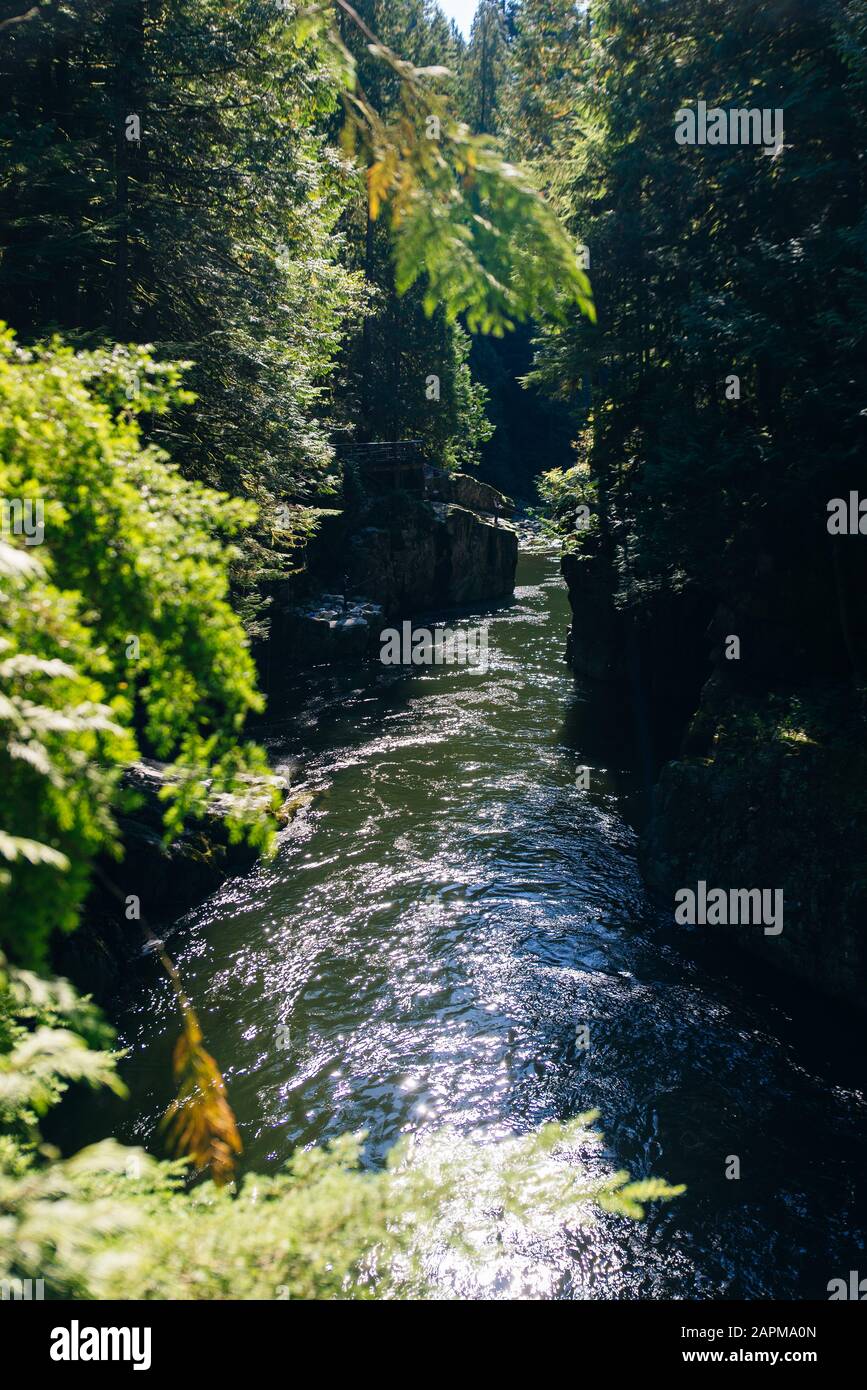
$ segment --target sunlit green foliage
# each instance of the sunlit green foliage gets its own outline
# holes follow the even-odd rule
[[[96,852],[117,847],[113,810],[120,770],[145,750],[170,763],[165,826],[170,834],[219,791],[231,798],[230,833],[268,847],[276,794],[261,750],[241,741],[245,717],[262,706],[245,635],[227,600],[228,540],[253,520],[251,507],[181,478],[158,448],[143,445],[134,411],[165,412],[178,392],[178,368],[156,365],[145,352],[77,353],[60,346],[37,352],[22,351],[7,330],[0,337],[0,498],[42,503],[45,540],[31,547],[11,529],[0,550],[0,717],[4,735],[0,748],[0,848],[5,866],[0,883],[0,936],[19,959],[39,961],[51,930],[74,927]],[[133,408],[127,408],[125,387],[134,372],[142,383]]]
[[[494,429],[486,414],[487,390],[473,379],[469,361],[470,338],[458,325],[454,325],[451,341],[450,379],[457,415],[462,427],[460,432],[447,440],[442,456],[443,467],[461,470],[472,467],[478,462],[480,446],[490,438]]]
[[[342,87],[347,118],[343,147],[366,162],[370,213],[375,220],[386,206],[393,234],[396,287],[401,294],[423,278],[426,312],[441,308],[449,319],[463,315],[470,332],[501,334],[517,322],[534,316],[560,318],[573,303],[592,319],[594,312],[590,282],[578,264],[575,246],[527,173],[504,159],[497,142],[455,119],[446,91],[451,74],[440,63],[420,67],[395,53],[361,20],[362,32],[374,57],[386,65],[398,85],[399,100],[386,115],[372,104],[355,78],[356,60],[334,24],[332,4],[304,9],[293,25],[300,42],[315,33]],[[351,16],[358,14],[343,0],[334,0],[338,10]]]
[[[353,186],[354,172],[327,135],[337,104],[333,73],[313,42],[296,45],[285,12],[274,3],[225,4],[220,0],[67,0],[0,34],[0,297],[4,316],[24,343],[37,341],[56,330],[74,344],[151,343],[157,357],[191,360],[187,381],[196,398],[144,422],[150,436],[176,459],[184,475],[258,504],[259,522],[246,530],[233,565],[233,586],[251,633],[264,631],[260,583],[291,573],[297,561],[293,511],[279,513],[281,502],[303,500],[327,487],[335,465],[330,443],[331,379],[345,333],[361,309],[361,277],[348,268],[344,237],[337,224]],[[127,112],[139,119],[140,139],[126,140]]]
[[[417,439],[428,463],[447,467],[460,456],[461,467],[477,463],[480,445],[489,432],[484,389],[473,381],[466,365],[466,333],[440,306],[431,315],[425,311],[423,278],[401,295],[395,284],[394,233],[384,212],[372,220],[367,180],[360,162],[351,186],[354,191],[342,222],[351,264],[362,271],[369,298],[362,330],[351,339],[343,358],[338,404],[351,432],[358,441]],[[398,48],[403,58],[418,67],[456,64],[460,45],[441,13],[424,0],[358,0],[359,23],[374,28],[380,45],[367,44],[363,30],[346,16],[341,30],[352,53],[356,85],[364,92],[368,104],[387,124],[401,112],[402,84],[390,66],[370,50],[385,45]],[[351,122],[344,128],[344,140],[355,131]]]
[[[372,285],[386,281],[365,250],[366,228],[346,210],[363,194],[389,227],[387,252],[398,295],[417,287],[418,315],[409,307],[388,324],[379,372],[395,399],[422,387],[408,365],[395,392],[391,351],[405,335],[424,353],[421,306],[438,321],[427,351],[427,371],[448,378],[452,343],[442,325],[462,314],[469,329],[499,333],[519,319],[563,312],[576,301],[593,313],[588,280],[576,263],[573,243],[524,171],[505,161],[490,136],[474,134],[455,117],[447,64],[457,55],[447,24],[430,6],[398,0],[389,5],[347,4],[227,6],[214,0],[168,0],[156,8],[138,0],[70,0],[4,32],[0,46],[0,224],[5,230],[0,282],[6,316],[27,343],[56,328],[79,343],[131,341],[154,343],[156,356],[189,358],[196,402],[152,422],[153,434],[188,475],[258,503],[260,523],[247,531],[233,572],[250,632],[264,632],[259,583],[291,573],[301,536],[275,519],[280,503],[310,500],[327,488],[335,467],[329,437],[335,406],[357,427],[356,390],[338,365],[347,335],[359,341],[364,273]],[[439,420],[457,441],[467,437],[460,401],[445,390]],[[412,420],[376,420],[368,400],[369,433],[380,438],[384,426],[409,433]],[[118,110],[138,117],[141,138],[127,141]]]
[[[89,1000],[81,997],[65,979],[48,980],[27,970],[11,967],[0,952],[0,1168],[9,1173],[24,1172],[36,1159],[41,1146],[39,1130],[40,1119],[59,1101],[71,1082],[83,1081],[93,1086],[107,1086],[120,1095],[126,1093],[116,1070],[116,1058],[109,1049],[113,1034]]]
[[[587,458],[567,469],[554,469],[544,472],[538,480],[539,496],[545,505],[541,518],[545,531],[560,539],[565,553],[576,553],[583,549],[590,537],[597,537],[599,528],[598,503],[598,485],[593,477]]]

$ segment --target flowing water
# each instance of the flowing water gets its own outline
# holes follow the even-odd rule
[[[313,800],[282,837],[277,859],[239,876],[164,934],[200,1010],[208,1045],[223,1068],[251,1167],[275,1169],[297,1147],[351,1130],[367,1129],[366,1161],[375,1165],[400,1135],[446,1127],[506,1136],[595,1107],[603,1115],[603,1165],[689,1184],[687,1194],[637,1224],[612,1215],[576,1235],[549,1234],[510,1267],[508,1257],[486,1295],[573,1298],[826,1298],[827,1281],[863,1264],[864,1227],[854,1185],[864,1167],[865,1094],[858,1087],[859,1041],[851,1024],[791,986],[761,980],[759,966],[702,957],[704,942],[648,903],[637,871],[635,822],[642,812],[629,728],[617,713],[579,690],[562,658],[569,608],[554,555],[522,554],[513,602],[459,621],[489,621],[490,669],[450,667],[315,673],[304,682],[301,713],[269,726],[267,742],[278,767],[300,757]],[[165,984],[144,961],[121,1020],[135,1118],[124,1136],[158,1149],[155,1126],[169,1096],[169,1053],[178,1022]],[[740,1157],[741,1179],[725,1178],[731,1155]],[[581,1026],[589,1025],[590,1047],[577,1044]],[[479,1294],[470,1280],[452,1292]]]

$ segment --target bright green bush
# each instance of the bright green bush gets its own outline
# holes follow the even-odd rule
[[[253,520],[253,508],[183,479],[161,451],[143,444],[137,414],[164,412],[180,395],[180,367],[157,364],[141,349],[75,353],[59,344],[26,353],[0,325],[0,497],[6,521],[0,547],[0,939],[20,962],[41,962],[52,930],[74,928],[96,853],[117,848],[114,812],[121,769],[146,751],[170,763],[165,831],[175,834],[186,815],[202,809],[209,795],[224,791],[231,799],[230,833],[267,849],[276,794],[260,748],[239,741],[247,713],[261,708],[252,660],[241,624],[227,602],[230,539]],[[41,545],[16,532],[14,504],[42,504],[44,535]]]

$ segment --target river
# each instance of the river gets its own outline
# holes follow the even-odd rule
[[[721,962],[646,899],[636,867],[636,827],[643,812],[629,730],[607,703],[580,690],[562,658],[569,613],[555,555],[522,553],[514,601],[461,622],[489,621],[488,672],[459,667],[312,673],[303,683],[299,713],[268,726],[266,743],[277,767],[300,758],[313,801],[282,836],[277,858],[234,879],[165,933],[227,1082],[251,1167],[274,1169],[296,1148],[350,1130],[367,1129],[366,1160],[374,1165],[403,1133],[448,1127],[502,1136],[596,1107],[602,1114],[605,1165],[688,1184],[686,1196],[651,1210],[643,1224],[607,1216],[577,1235],[548,1235],[483,1289],[471,1281],[450,1291],[465,1296],[577,1298],[827,1298],[826,1282],[864,1264],[864,1214],[856,1209],[855,1177],[865,1167],[865,1100],[857,1072],[860,1044],[852,1021],[744,961]],[[144,961],[121,1010],[121,1039],[132,1051],[123,1069],[133,1095],[122,1137],[160,1150],[155,1125],[170,1095],[169,1056],[178,1024],[167,986]],[[740,1157],[741,1179],[725,1177],[730,1155]],[[585,1024],[591,1045],[577,1045]]]

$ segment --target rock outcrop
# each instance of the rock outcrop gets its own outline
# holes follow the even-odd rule
[[[398,526],[368,526],[353,536],[347,557],[347,571],[353,588],[365,593],[384,610],[386,617],[393,618],[436,607],[453,607],[505,597],[512,592],[517,556],[517,534],[455,504],[429,503],[420,505]]]
[[[724,607],[699,594],[659,590],[625,604],[616,602],[616,577],[602,555],[593,552],[563,557],[573,616],[566,657],[581,680],[601,683],[624,708],[624,724],[642,731],[640,757],[649,783],[657,778],[640,857],[646,881],[675,912],[674,892],[704,882],[708,888],[782,890],[784,907],[783,932],[765,935],[761,926],[703,927],[731,945],[854,1005],[864,1007],[867,970],[867,726],[855,687],[844,668],[834,669],[834,624],[797,624],[798,614],[807,611],[807,595],[760,556],[746,593],[735,593]],[[741,638],[741,660],[723,659],[729,633]],[[804,672],[825,670],[825,686],[804,684]]]
[[[498,601],[513,591],[518,549],[517,534],[509,525],[451,502],[424,501],[397,493],[372,503],[358,518],[344,517],[339,533],[330,519],[327,549],[313,550],[307,576],[309,586],[330,581],[331,589],[313,588],[304,595],[289,589],[278,595],[273,616],[268,660],[271,671],[314,665],[340,659],[360,659],[377,647],[382,626],[421,612]]]
[[[794,974],[827,993],[864,1008],[867,959],[867,729],[853,692],[837,686],[801,697],[752,696],[730,692],[716,675],[709,683],[686,744],[711,742],[708,756],[686,755],[665,764],[655,790],[653,811],[642,845],[642,864],[648,883],[672,902],[674,890],[705,880],[708,886],[779,889],[783,892],[783,932],[773,936],[754,926],[706,927],[706,931],[728,934],[734,946]]]
[[[468,474],[460,473],[449,474],[443,470],[429,470],[427,480],[427,494],[430,499],[454,503],[474,511],[496,516],[511,517],[516,509],[514,501],[493,487]]]
[[[322,593],[298,604],[285,606],[277,615],[279,646],[291,652],[293,664],[302,667],[328,662],[360,659],[367,655],[382,625],[383,607],[351,594]]]

